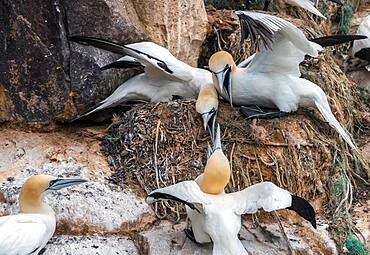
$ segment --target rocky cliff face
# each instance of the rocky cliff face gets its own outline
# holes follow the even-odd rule
[[[85,111],[112,93],[117,86],[134,75],[135,71],[100,71],[99,66],[111,62],[119,57],[90,47],[82,47],[68,42],[67,35],[97,36],[117,41],[124,44],[147,40],[151,40],[169,48],[174,55],[190,64],[196,65],[201,45],[205,37],[207,18],[203,1],[180,0],[176,1],[105,0],[89,1],[84,0],[70,1],[55,0],[46,2],[39,0],[29,2],[3,0],[0,4],[0,43],[1,47],[0,64],[0,122],[9,121],[48,122],[54,120],[65,121],[71,119],[79,112]]]

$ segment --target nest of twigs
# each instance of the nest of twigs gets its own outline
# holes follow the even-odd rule
[[[232,165],[232,178],[227,188],[228,192],[236,191],[263,180],[269,180],[294,193],[311,200],[316,200],[318,205],[327,199],[328,184],[331,176],[335,176],[337,159],[354,177],[366,178],[361,162],[348,148],[346,144],[341,140],[335,130],[325,122],[316,110],[305,109],[280,119],[246,121],[239,113],[237,108],[233,108],[226,103],[221,103],[217,119],[221,126],[223,148]],[[122,185],[138,184],[147,193],[157,188],[167,186],[185,180],[193,180],[203,171],[206,161],[207,144],[210,140],[207,133],[203,130],[200,116],[195,112],[195,101],[176,101],[168,103],[138,105],[131,110],[115,118],[104,143],[104,148],[113,168],[112,180],[116,183]],[[303,72],[307,78],[321,85],[329,96],[332,110],[344,127],[351,132],[355,116],[351,110],[353,101],[351,85],[330,57],[323,56],[319,59],[307,61],[303,66]],[[178,214],[177,208],[168,203],[166,207],[156,208],[157,216],[164,217],[173,210]]]
[[[332,226],[336,230],[339,225],[345,228],[344,234],[337,231],[341,237],[336,237],[340,248],[351,229],[351,225],[348,211],[351,206],[353,188],[359,178],[365,184],[370,176],[369,165],[359,156],[354,154],[331,126],[323,120],[322,116],[314,109],[304,109],[280,119],[268,120],[245,120],[239,113],[237,108],[232,108],[226,103],[220,103],[217,120],[221,127],[223,149],[230,161],[232,168],[232,176],[226,192],[236,191],[261,181],[271,181],[288,190],[313,202],[316,209],[320,209],[334,220]],[[174,184],[184,180],[192,180],[202,173],[206,162],[207,145],[211,140],[203,129],[200,116],[195,112],[195,101],[177,101],[168,103],[138,105],[129,111],[116,116],[103,143],[103,147],[113,170],[112,181],[123,186],[135,184],[146,194],[157,188]],[[328,96],[332,111],[341,124],[351,133],[363,133],[363,127],[369,124],[369,106],[359,93],[355,93],[355,86],[346,77],[332,58],[328,49],[319,58],[306,60],[301,66],[303,77],[313,81],[323,89]],[[239,38],[238,23],[229,10],[220,11],[208,8],[210,27],[200,59],[208,59],[213,52],[222,49],[229,50],[237,61],[251,54],[246,45],[239,50]],[[178,220],[184,212],[184,208],[170,202],[166,202],[153,206],[158,218],[174,217]],[[303,20],[287,18],[305,32],[309,39],[318,36],[319,26],[312,20]],[[199,61],[200,66],[207,66],[206,62]]]

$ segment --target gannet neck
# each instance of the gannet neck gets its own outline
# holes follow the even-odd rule
[[[19,197],[19,202],[20,212],[27,213],[54,214],[53,210],[48,205],[43,202],[43,198],[48,187],[48,183],[51,177],[46,175],[38,175],[29,178],[22,187]]]
[[[216,88],[212,85],[214,84],[204,84],[206,85],[202,85],[196,102],[196,111],[201,114],[211,111],[213,107],[216,111],[218,108],[218,94]]]
[[[230,178],[230,166],[229,162],[227,158],[223,153],[221,149],[217,149],[211,156],[207,162],[204,172],[201,179],[198,184],[203,192],[210,194],[220,194],[224,193],[224,189],[228,183]]]

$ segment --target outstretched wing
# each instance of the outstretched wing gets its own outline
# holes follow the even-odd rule
[[[328,47],[345,43],[352,42],[358,40],[366,39],[367,37],[366,36],[358,35],[328,35],[330,36],[316,37],[318,38],[309,39],[309,41],[316,43],[323,47]],[[253,54],[246,59],[239,63],[238,66],[240,68],[246,68],[252,60],[254,58],[255,54]]]
[[[169,79],[178,79],[184,81],[189,81],[193,79],[193,72],[192,67],[177,59],[166,49],[152,42],[142,42],[125,45],[122,45],[118,43],[103,39],[93,37],[71,36],[69,40],[82,44],[89,45],[115,53],[123,55],[128,55],[135,59],[143,65],[148,75],[161,76],[165,76]]]
[[[320,11],[315,8],[314,3],[310,0],[287,0],[288,3],[292,5],[300,7],[307,10],[312,13],[323,18],[323,19],[327,19],[326,18]]]
[[[323,48],[319,45],[309,41],[305,36],[302,31],[289,22],[276,16],[260,13],[241,11],[237,11],[236,14],[239,18],[241,29],[241,41],[250,38],[253,47],[258,51],[247,66],[248,71],[253,72],[272,73],[278,73],[294,75],[300,77],[299,63],[304,60],[305,55],[309,55],[315,57],[318,55],[318,51]]]
[[[179,202],[184,204],[188,206],[192,209],[197,210],[200,214],[203,210],[203,205],[209,204],[210,202],[201,190],[197,183],[194,181],[185,181],[166,187],[154,190],[148,196],[146,200],[149,204],[157,201],[164,200],[171,200]]]
[[[307,220],[316,228],[315,212],[312,206],[305,200],[297,196],[292,195],[287,191],[281,188],[270,182],[262,182],[251,186],[241,191],[235,193],[231,193],[224,196],[233,197],[231,198],[235,201],[234,206],[235,204],[234,210],[238,215],[255,213],[260,208],[268,212],[272,211],[286,208],[287,209],[293,210],[299,214],[302,217]]]
[[[45,244],[45,236],[47,229],[44,223],[38,218],[31,215],[20,214],[18,215],[6,216],[0,218],[0,254],[5,254],[10,255],[15,254],[31,254]]]

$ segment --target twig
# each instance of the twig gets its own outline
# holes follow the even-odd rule
[[[235,183],[233,175],[233,156],[235,145],[235,144],[234,142],[230,153],[230,164],[231,174],[232,186],[235,187]]]
[[[288,246],[288,249],[291,255],[295,255],[295,253],[287,235],[286,234],[283,226],[281,222],[277,212],[275,211],[273,211],[273,213],[275,217],[276,220],[277,218],[278,225],[282,234],[284,238],[287,242]]]

